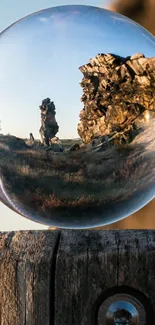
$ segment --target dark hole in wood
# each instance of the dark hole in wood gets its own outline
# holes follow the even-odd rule
[[[141,292],[130,287],[125,286],[121,286],[119,287],[114,287],[108,290],[99,296],[95,304],[94,303],[94,307],[92,310],[92,315],[91,320],[92,318],[92,324],[90,325],[98,325],[98,314],[100,307],[104,300],[116,294],[120,294],[120,293],[124,294],[128,294],[139,300],[144,307],[146,314],[146,325],[154,325],[154,321],[153,310],[152,306],[148,298],[142,293]]]

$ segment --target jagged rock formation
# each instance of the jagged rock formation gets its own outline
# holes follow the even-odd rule
[[[84,65],[79,68],[84,76],[81,83],[83,90],[83,94],[81,100],[84,104],[84,108],[80,111],[80,121],[77,128],[79,136],[81,137],[83,142],[86,144],[97,137],[102,136],[105,142],[115,138],[115,142],[124,143],[129,143],[135,137],[140,119],[144,119],[146,110],[155,110],[155,77],[154,73],[155,65],[155,58],[147,58],[141,53],[124,58],[113,54],[99,54],[95,57],[90,59],[89,63]]]
[[[61,140],[57,137],[54,137],[50,139],[50,145],[55,144],[59,145],[61,148],[62,144]]]
[[[33,134],[34,133],[30,133],[30,138],[29,143],[30,145],[34,145],[35,144],[35,140]]]
[[[153,0],[117,0],[113,0],[108,3],[107,9],[113,10],[130,18],[134,20],[150,31],[151,33],[155,35],[155,1]],[[155,227],[154,217],[155,203],[155,198],[154,200],[137,212],[131,216],[118,222],[111,224],[103,228],[110,229],[147,229],[154,229]]]
[[[49,143],[50,147],[47,148],[47,152],[49,150],[56,152],[63,152],[64,150],[62,143],[58,137],[54,137],[50,139]]]
[[[33,133],[30,133],[30,141],[34,142],[35,139],[34,138]]]
[[[58,131],[59,129],[59,127],[56,121],[55,116],[56,115],[54,102],[50,102],[52,101],[48,98],[47,98],[42,101],[42,105],[40,106],[41,114],[41,127],[39,131],[41,136],[41,144],[49,146],[50,144],[50,139],[54,137]]]

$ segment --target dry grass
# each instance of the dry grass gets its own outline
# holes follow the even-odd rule
[[[54,216],[56,220],[65,215],[68,219],[76,217],[76,224],[78,221],[78,216],[84,216],[89,210],[89,217],[95,221],[95,214],[99,220],[99,216],[111,211],[114,219],[114,211],[112,212],[116,203],[124,207],[135,197],[154,187],[155,163],[155,158],[153,132],[153,128],[155,128],[155,122],[152,126],[136,137],[132,144],[119,147],[111,147],[105,151],[105,150],[82,148],[75,152],[67,152],[56,154],[39,149],[29,149],[11,152],[0,148],[0,166],[3,184],[6,191],[11,201],[10,202],[17,211],[22,214],[32,215],[37,218],[39,216],[49,223]]]

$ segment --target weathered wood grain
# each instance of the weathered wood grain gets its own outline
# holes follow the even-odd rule
[[[99,306],[110,291],[120,292],[122,290],[127,292],[133,289],[137,290],[146,296],[144,303],[148,303],[146,307],[148,315],[147,323],[150,325],[155,325],[151,318],[155,315],[155,231],[119,230],[100,231],[90,230],[66,230],[52,231],[48,230],[46,231],[26,231],[11,233],[1,233],[0,240],[0,294],[1,316],[1,325],[97,325],[97,314]]]
[[[129,287],[139,290],[151,299],[155,314],[155,231],[70,231],[62,232],[58,254],[56,276],[56,318],[55,325],[72,325],[84,325],[89,324],[96,325],[97,311],[98,307],[107,291],[118,286]]]
[[[47,231],[19,231],[21,232],[0,233],[0,303],[1,325],[49,325],[51,313],[53,313],[52,305],[49,306],[49,296],[53,294],[50,290],[52,287],[50,281],[50,272],[53,267],[55,250],[59,239],[59,235],[57,231],[53,232]]]

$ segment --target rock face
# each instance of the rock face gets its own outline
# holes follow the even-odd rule
[[[145,58],[144,54],[139,53],[132,56],[124,58],[113,54],[99,54],[95,57],[90,59],[89,63],[84,65],[79,68],[84,76],[81,83],[83,90],[83,94],[81,100],[83,102],[84,106],[80,113],[80,121],[77,128],[78,133],[84,144],[90,143],[95,138],[102,136],[104,140],[114,139],[120,143],[129,143],[135,136],[138,124],[141,119],[145,119],[146,112],[151,111],[155,111],[155,77],[154,73],[155,65],[155,58]]]
[[[30,144],[33,145],[34,145],[35,141],[33,134],[34,133],[30,133]]]
[[[56,115],[54,102],[50,102],[52,101],[48,98],[47,98],[42,101],[42,105],[40,106],[41,114],[41,127],[39,131],[41,136],[41,143],[48,146],[50,145],[50,139],[54,137],[58,131],[59,129],[59,127],[56,121],[55,116]]]
[[[47,150],[51,150],[55,152],[63,152],[64,150],[62,143],[58,137],[54,137],[50,139],[49,143],[50,147],[47,148]]]

